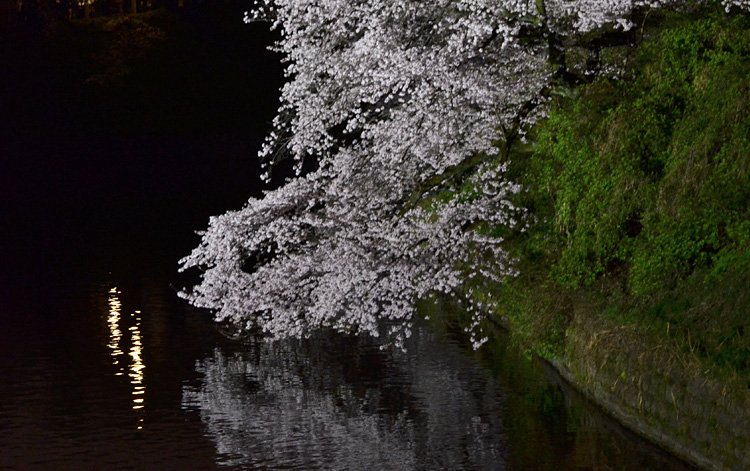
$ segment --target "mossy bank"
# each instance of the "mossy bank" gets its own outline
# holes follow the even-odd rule
[[[551,91],[552,104],[549,116],[530,131],[525,143],[518,140],[508,149],[509,177],[527,187],[516,203],[529,209],[527,230],[501,234],[517,260],[520,275],[474,296],[492,312],[492,318],[507,327],[518,344],[555,365],[567,378],[630,427],[704,469],[750,469],[750,199],[750,16],[703,9],[688,12],[650,13],[639,26],[633,45],[596,49],[597,66],[606,72],[593,81],[586,80],[584,65],[578,86],[563,85]],[[592,51],[566,50],[567,68],[575,73],[575,59]]]

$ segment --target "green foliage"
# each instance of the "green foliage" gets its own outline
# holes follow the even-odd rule
[[[636,79],[627,83],[603,80],[583,88],[578,98],[560,100],[539,133],[536,151],[529,164],[531,177],[528,182],[536,191],[536,199],[551,201],[549,217],[553,222],[551,242],[559,255],[551,271],[555,280],[567,288],[590,284],[599,278],[628,267],[628,285],[636,295],[646,295],[671,288],[697,268],[712,265],[718,252],[726,247],[740,247],[741,241],[729,235],[735,225],[750,218],[750,180],[747,167],[750,162],[750,85],[748,81],[750,37],[746,17],[725,18],[713,16],[664,30],[639,50]]]
[[[692,17],[673,14],[659,20],[658,27],[648,27],[645,41],[632,51],[628,80],[603,79],[570,91],[557,93],[549,118],[532,130],[533,152],[511,147],[510,178],[528,187],[516,203],[529,209],[538,219],[526,232],[507,237],[510,248],[520,260],[520,276],[493,292],[497,313],[535,354],[559,357],[564,350],[566,328],[576,316],[606,316],[624,325],[631,323],[663,343],[733,373],[750,374],[750,320],[746,314],[750,292],[750,16],[703,12]]]

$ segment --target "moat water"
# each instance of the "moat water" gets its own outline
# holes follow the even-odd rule
[[[89,157],[70,158],[58,164],[44,159],[45,168],[34,168],[33,156],[17,169],[23,173],[4,176],[2,272],[0,298],[0,469],[33,470],[147,469],[444,470],[685,470],[689,467],[622,428],[541,365],[508,348],[501,334],[478,352],[472,352],[448,331],[421,326],[405,352],[383,349],[372,340],[321,333],[308,340],[268,343],[256,338],[229,339],[213,325],[209,314],[192,308],[176,296],[175,288],[188,281],[177,275],[177,262],[199,239],[191,232],[205,226],[208,215],[240,205],[245,197],[252,142],[221,137],[182,136],[166,141],[152,137],[87,142]],[[199,154],[219,148],[225,160],[216,162]],[[110,156],[106,164],[96,159],[99,150]],[[14,147],[19,160],[28,143]],[[150,158],[129,159],[138,152]]]

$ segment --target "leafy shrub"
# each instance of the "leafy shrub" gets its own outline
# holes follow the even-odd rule
[[[747,16],[724,17],[712,14],[706,18],[677,23],[677,27],[663,28],[637,51],[636,78],[628,83],[605,80],[583,87],[578,97],[560,99],[539,133],[535,152],[528,164],[528,180],[538,201],[550,201],[548,217],[552,222],[550,244],[556,254],[551,274],[564,287],[588,286],[597,279],[626,269],[629,289],[639,297],[674,288],[697,269],[713,266],[719,260],[730,260],[729,250],[746,250],[748,240],[739,229],[742,222],[750,220],[750,82],[750,30]]]

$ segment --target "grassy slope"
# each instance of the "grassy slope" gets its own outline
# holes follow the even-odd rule
[[[607,78],[556,95],[549,117],[532,131],[531,144],[512,148],[510,176],[530,189],[518,201],[538,218],[527,232],[508,235],[506,243],[519,259],[520,276],[496,287],[491,297],[493,310],[519,343],[532,352],[572,367],[582,386],[603,390],[607,397],[647,418],[644,429],[654,428],[682,443],[672,449],[698,448],[707,463],[750,463],[743,414],[750,385],[750,142],[750,16],[701,11],[686,15],[671,14],[652,19],[639,46],[628,53],[627,73],[620,79]],[[685,407],[695,408],[694,413],[683,413]]]
[[[521,276],[501,287],[503,301],[497,309],[516,326],[528,343],[545,356],[560,354],[566,327],[571,321],[573,306],[591,306],[587,315],[611,317],[621,323],[636,324],[668,343],[674,344],[718,368],[750,377],[750,317],[747,310],[750,278],[750,17],[715,14],[701,19],[667,16],[632,54],[629,80],[603,79],[556,98],[549,118],[535,129],[532,150],[516,149],[511,176],[531,189],[519,201],[540,219],[528,232],[511,236],[508,243],[520,258]]]

